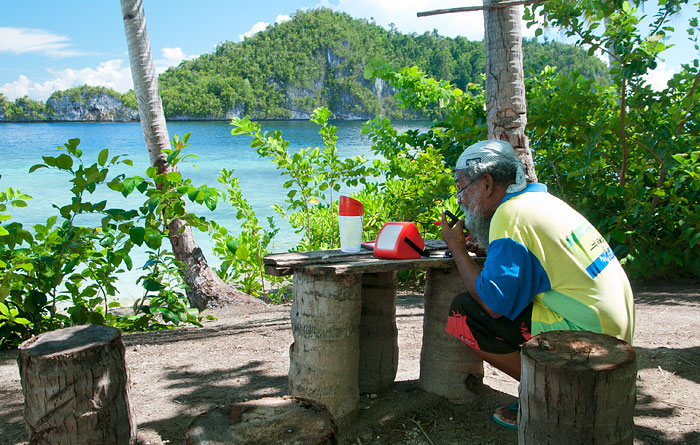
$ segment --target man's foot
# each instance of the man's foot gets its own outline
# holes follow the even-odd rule
[[[518,411],[519,407],[518,402],[514,402],[514,403],[507,407],[498,408],[494,414],[492,418],[496,423],[504,427],[512,429],[518,429],[517,422]]]

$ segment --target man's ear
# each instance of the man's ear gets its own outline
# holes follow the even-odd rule
[[[485,182],[486,186],[485,193],[484,197],[491,197],[495,192],[495,182],[493,176],[489,173],[485,173],[482,177]]]

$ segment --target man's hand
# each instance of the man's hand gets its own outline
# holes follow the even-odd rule
[[[478,257],[482,257],[486,255],[486,250],[483,248],[479,246],[479,244],[472,242],[471,236],[467,236],[466,239],[466,250],[469,252],[473,253]]]
[[[460,250],[467,251],[473,253],[477,256],[485,256],[485,250],[475,243],[471,242],[471,237],[465,235],[464,220],[460,219],[455,223],[449,222],[444,212],[443,211],[441,224],[442,232],[442,238],[445,242],[449,250],[454,253]]]
[[[449,250],[454,253],[466,250],[466,240],[464,230],[464,222],[463,218],[454,223],[449,222],[446,213],[442,212],[441,231],[442,238],[445,242]]]

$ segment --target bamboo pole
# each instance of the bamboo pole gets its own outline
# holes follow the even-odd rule
[[[480,11],[501,8],[512,6],[523,5],[537,3],[542,3],[547,0],[506,0],[498,3],[487,5],[463,7],[432,10],[417,13],[417,17],[423,17],[437,15],[460,12],[465,12]]]

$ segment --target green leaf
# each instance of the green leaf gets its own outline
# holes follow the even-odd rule
[[[214,211],[217,207],[218,201],[215,195],[213,196],[209,196],[205,198],[204,202],[206,206],[210,211]]]
[[[143,288],[147,290],[148,291],[158,291],[162,290],[166,286],[164,286],[160,283],[152,279],[145,279],[142,283]]]
[[[699,239],[700,241],[700,232],[698,232],[690,239],[689,243],[689,247],[692,248],[694,248],[696,244],[698,244]]]
[[[98,163],[100,166],[104,166],[107,161],[108,157],[109,151],[108,149],[104,149],[99,153],[98,158]]]
[[[126,254],[122,256],[122,258],[127,267],[128,270],[131,270],[133,266],[133,262],[131,258],[128,254]]]
[[[237,249],[235,254],[238,259],[242,261],[248,258],[249,254],[249,252],[246,244],[245,243],[241,243],[241,245]]]
[[[101,313],[97,312],[91,312],[88,316],[88,323],[91,324],[95,324],[99,325],[104,324],[105,318],[104,320],[104,316]]]
[[[61,169],[65,170],[69,170],[72,168],[73,164],[73,159],[69,156],[65,154],[62,154],[56,158],[56,166]]]
[[[129,229],[129,236],[131,241],[135,244],[141,246],[144,241],[146,230],[142,227],[138,227],[134,226]]]
[[[163,237],[161,233],[157,230],[149,228],[145,232],[145,242],[148,247],[152,249],[157,249],[161,246]]]
[[[178,325],[180,321],[178,316],[172,311],[166,308],[160,307],[156,309],[156,311],[161,313],[166,320],[170,321],[176,325]]]
[[[231,241],[231,240],[226,242],[226,247],[228,250],[230,252],[235,254],[238,248],[238,242],[236,241]]]
[[[182,177],[180,173],[181,172],[174,171],[169,173],[166,176],[167,179],[172,182],[178,184],[182,182]]]
[[[48,166],[44,164],[35,164],[37,165],[33,165],[29,170],[29,173],[32,173],[37,170],[41,168],[48,168]]]

